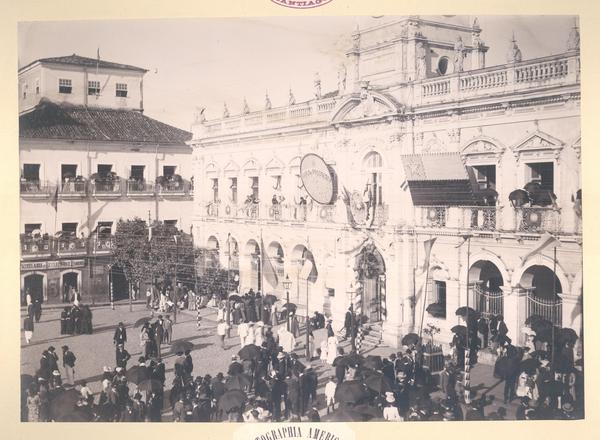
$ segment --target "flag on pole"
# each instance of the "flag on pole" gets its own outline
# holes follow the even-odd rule
[[[59,190],[58,186],[57,186],[53,197],[51,202],[51,206],[57,211],[58,203],[58,194]]]
[[[418,277],[416,284],[420,286],[416,294],[416,301],[418,302],[422,295],[425,290],[427,283],[427,278],[426,274],[430,264],[431,251],[434,243],[438,237],[432,239],[424,241],[425,257],[422,273]]]
[[[539,241],[537,246],[523,257],[520,257],[523,264],[531,257],[542,252],[546,249],[551,249],[555,248],[560,245],[560,241],[552,235],[546,232],[547,233],[542,234]]]
[[[278,287],[278,276],[274,267],[273,266],[271,261],[266,254],[264,243],[261,235],[261,251],[262,267],[263,275],[264,279],[268,281],[273,287]]]

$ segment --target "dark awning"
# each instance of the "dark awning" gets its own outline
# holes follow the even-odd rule
[[[406,180],[415,206],[439,205],[444,206],[468,206],[476,204],[469,175],[458,153],[435,153],[433,154],[424,154],[402,155],[401,159],[405,170]]]

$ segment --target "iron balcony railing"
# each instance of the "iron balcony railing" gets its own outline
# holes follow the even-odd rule
[[[114,236],[105,234],[95,234],[91,237],[84,238],[70,237],[52,237],[45,235],[33,237],[28,234],[21,234],[20,240],[21,246],[21,257],[25,259],[32,258],[43,258],[54,257],[95,255],[106,254],[112,252],[114,245]]]

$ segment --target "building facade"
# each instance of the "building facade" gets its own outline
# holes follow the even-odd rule
[[[108,302],[112,284],[114,300],[127,298],[129,289],[122,270],[111,263],[113,236],[119,219],[142,218],[169,222],[188,232],[191,225],[192,194],[191,167],[191,148],[185,144],[191,134],[143,115],[143,79],[146,69],[73,55],[39,60],[19,69],[20,111],[21,279],[21,301],[27,291],[46,302],[67,302],[70,287],[81,293],[85,302]]]
[[[241,289],[258,289],[284,297],[283,280],[291,279],[290,301],[299,304],[300,314],[320,310],[331,316],[340,329],[345,312],[352,303],[387,345],[398,346],[402,336],[430,323],[442,328],[442,340],[449,340],[451,327],[460,323],[454,310],[466,304],[489,316],[503,314],[513,341],[520,341],[520,330],[528,317],[536,313],[579,332],[581,327],[582,268],[579,36],[576,26],[565,39],[565,53],[525,61],[514,37],[507,45],[507,64],[486,67],[486,47],[478,23],[461,23],[461,18],[438,21],[414,16],[354,32],[346,64],[339,69],[337,91],[321,94],[321,82],[315,78],[314,99],[274,108],[267,102],[264,110],[251,111],[245,105],[241,115],[224,114],[222,119],[207,121],[200,114],[193,128],[195,192],[193,225],[196,242],[218,251],[222,266],[239,268]],[[307,195],[301,174],[301,162],[309,154],[320,156],[334,172],[338,196],[328,204],[318,204]],[[555,259],[552,249],[527,255],[547,240],[547,232],[560,240]],[[266,259],[278,277],[263,277]],[[428,257],[424,244],[435,238]]]

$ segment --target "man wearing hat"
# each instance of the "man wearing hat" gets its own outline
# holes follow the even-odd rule
[[[232,356],[232,361],[229,366],[228,371],[228,375],[232,376],[238,374],[242,374],[244,370],[243,365],[239,362],[238,361],[238,357],[235,355]]]
[[[116,354],[116,366],[122,368],[122,369],[126,369],[127,363],[130,358],[131,358],[130,354],[126,351],[123,344],[119,344],[117,347]]]
[[[123,323],[124,322],[119,322],[114,334],[113,339],[113,343],[118,346],[120,344],[125,344],[127,340],[127,335],[125,327]]]
[[[75,384],[74,376],[75,372],[74,371],[76,356],[70,351],[67,345],[62,346],[63,360],[63,367],[65,371],[65,383],[71,384]]]
[[[47,350],[50,366],[50,371],[52,371],[59,370],[58,365],[58,361],[59,359],[57,354],[55,351],[55,347],[51,346],[49,346]]]

